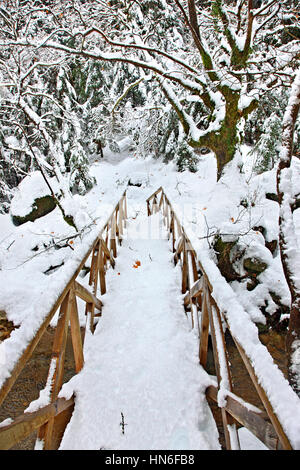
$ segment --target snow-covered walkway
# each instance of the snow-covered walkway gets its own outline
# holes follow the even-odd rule
[[[196,333],[191,331],[182,304],[179,267],[175,269],[165,230],[161,227],[162,237],[156,238],[145,236],[149,222],[157,228],[162,219],[158,214],[148,219],[145,214],[140,214],[129,223],[122,246],[119,250],[115,268],[107,271],[107,293],[103,296],[104,308],[94,334],[87,333],[85,341],[85,364],[83,370],[64,386],[60,395],[76,394],[75,409],[62,441],[61,449],[111,449],[116,450],[147,449],[220,449],[217,430],[203,391],[211,379],[199,365]],[[125,419],[122,427],[122,414]]]

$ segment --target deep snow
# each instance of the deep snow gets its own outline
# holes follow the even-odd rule
[[[109,270],[107,294],[101,297],[104,303],[103,313],[93,336],[89,335],[85,345],[85,368],[63,388],[61,395],[76,392],[75,410],[62,442],[61,449],[219,449],[218,433],[203,392],[211,380],[199,365],[197,355],[197,342],[190,329],[183,310],[178,269],[174,269],[168,239],[137,239],[134,225],[149,226],[145,211],[130,223],[129,231],[133,230],[133,239],[130,233],[123,242],[114,270]],[[122,411],[126,425],[123,435],[120,424]],[[150,219],[157,218],[161,219],[159,214]]]
[[[141,222],[140,231],[146,227],[143,217],[146,199],[162,184],[200,257],[216,283],[214,294],[220,304],[232,312],[230,319],[232,326],[240,337],[253,360],[262,381],[266,374],[268,394],[276,403],[283,402],[277,409],[296,448],[300,448],[299,439],[299,420],[294,417],[300,415],[299,402],[291,392],[281,373],[266,355],[265,348],[258,346],[257,331],[253,321],[266,321],[259,308],[268,300],[268,312],[274,310],[268,290],[273,289],[280,294],[282,302],[288,304],[289,297],[278,256],[272,257],[265,248],[262,234],[250,228],[262,222],[265,226],[267,239],[272,240],[277,234],[278,207],[276,203],[265,199],[264,194],[274,189],[274,171],[257,177],[251,174],[251,164],[247,161],[247,179],[239,179],[232,186],[230,167],[222,182],[215,182],[215,161],[211,155],[200,157],[197,173],[178,173],[173,163],[165,165],[150,158],[143,160],[125,153],[119,154],[106,154],[105,159],[94,163],[92,171],[98,183],[85,197],[76,196],[70,202],[69,210],[76,216],[76,223],[82,231],[81,236],[76,236],[75,230],[64,222],[58,209],[33,223],[29,222],[18,227],[13,226],[9,215],[0,215],[1,236],[0,251],[0,283],[1,289],[0,308],[7,312],[8,319],[21,326],[6,341],[0,344],[0,386],[4,382],[26,345],[34,335],[42,321],[109,215],[125,188],[127,189],[128,213],[129,221]],[[259,252],[269,265],[262,278],[259,288],[249,292],[242,283],[226,286],[215,269],[214,256],[209,247],[210,238],[217,226],[228,238],[242,232],[241,242],[247,242],[251,253]],[[191,383],[197,396],[208,379],[207,375],[197,367],[200,380],[194,379],[195,355],[191,352],[191,363],[187,367],[193,378]],[[106,302],[123,279],[120,267],[116,278],[116,269],[108,274],[109,286]],[[132,283],[131,289],[121,293],[125,298],[112,308],[117,310],[133,300],[140,302]],[[179,298],[175,308],[177,316],[183,319],[179,335],[185,336],[187,346],[193,349],[187,334],[184,314]],[[178,441],[169,432],[167,441],[163,441],[166,447],[187,441],[190,437],[183,433],[177,435]],[[166,240],[160,240],[156,248],[167,266],[169,254]],[[255,199],[246,212],[241,209],[240,199],[246,194]],[[120,429],[117,424],[112,442],[104,439],[100,445],[109,446],[117,445]],[[52,240],[58,242],[69,237],[68,245],[58,250],[50,247]],[[92,344],[97,348],[96,339],[102,330],[97,329],[97,334],[87,341],[87,358]],[[33,409],[46,403],[48,398],[45,392],[29,409]],[[176,271],[169,266],[168,279],[175,290]],[[140,234],[130,232],[136,248],[141,250]],[[161,286],[160,300],[168,303],[171,298],[163,294],[168,285]],[[147,266],[143,264],[139,269],[129,268],[130,275],[139,275]],[[129,242],[125,240],[117,262],[122,263],[122,250],[135,254],[125,245]],[[49,267],[58,265],[64,262],[62,266],[48,275],[44,274]],[[82,326],[85,322],[83,305],[78,302]],[[99,324],[111,323],[113,316],[107,315],[102,318]],[[25,206],[31,194],[30,185],[23,195]],[[261,446],[246,439],[243,448]],[[129,423],[124,432],[129,431],[130,417],[124,408],[125,421]],[[77,381],[80,390],[80,375],[69,384],[69,391]],[[299,233],[299,222],[299,209],[295,214],[296,229]],[[197,444],[205,446],[205,437],[198,435]],[[206,413],[203,401],[199,400],[197,407]],[[153,285],[153,273],[146,271]],[[17,198],[18,207],[22,207],[22,199]],[[87,359],[87,374],[91,374],[91,370]],[[240,437],[242,441],[247,433],[244,429]],[[213,436],[211,444],[213,448],[217,442]],[[137,183],[141,186],[127,186],[129,179],[132,185]],[[175,351],[180,352],[180,346],[175,344]],[[79,281],[87,284],[87,276]],[[121,435],[121,444],[128,437]],[[112,330],[117,331],[117,325],[112,325]],[[139,257],[148,256],[140,251]],[[195,394],[190,398],[194,404]],[[121,408],[117,418],[119,424]],[[160,244],[165,244],[165,252]],[[197,343],[192,332],[191,337]]]

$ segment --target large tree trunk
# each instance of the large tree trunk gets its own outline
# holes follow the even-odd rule
[[[241,117],[238,110],[238,96],[231,93],[226,96],[226,106],[224,119],[218,132],[214,131],[204,137],[206,145],[215,155],[217,163],[217,179],[219,180],[222,175],[223,171],[226,166],[234,157],[238,149],[241,142],[240,141],[238,126]],[[199,144],[201,144],[201,140],[200,138]]]
[[[300,68],[294,81],[289,101],[284,117],[283,128],[282,145],[280,155],[280,160],[277,172],[277,186],[278,200],[280,209],[279,214],[279,242],[281,259],[284,273],[291,295],[291,300],[290,319],[286,345],[287,349],[289,371],[288,372],[290,384],[300,396],[300,358],[298,357],[300,353],[300,274],[298,270],[300,267],[300,254],[293,219],[293,208],[297,206],[293,192],[291,177],[291,165],[293,150],[293,145],[294,129],[300,106]]]

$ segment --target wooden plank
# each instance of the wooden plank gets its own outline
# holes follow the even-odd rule
[[[102,248],[106,256],[109,260],[112,267],[114,268],[115,266],[115,261],[111,254],[109,249],[108,248],[107,243],[108,245],[108,241],[106,242],[102,239],[104,238],[99,237],[99,239],[102,245]]]
[[[170,208],[167,202],[166,203],[166,218],[167,222],[166,224],[168,232],[170,235]],[[168,237],[169,240],[169,235]]]
[[[184,238],[181,236],[177,245],[177,247],[176,251],[174,255],[174,261],[175,265],[176,265],[179,259],[179,256],[183,249],[184,243]]]
[[[104,259],[105,253],[104,255],[103,245],[101,241],[100,240],[99,249],[99,273],[100,289],[101,295],[104,295],[106,292],[106,283],[105,276],[104,263]]]
[[[184,234],[182,226],[177,217],[175,217],[176,222],[177,226],[177,229],[178,237],[184,236]]]
[[[154,214],[158,212],[157,196],[156,194],[153,199],[152,210],[152,214]]]
[[[127,224],[127,202],[126,195],[124,195],[122,200],[123,202],[123,211],[124,219],[123,217],[124,223],[124,228],[126,228]]]
[[[280,422],[274,411],[265,391],[259,382],[254,369],[242,346],[239,343],[232,335],[234,341],[242,359],[247,369],[251,379],[264,406],[272,424],[276,432],[281,443],[283,449],[288,450],[293,450],[290,442],[284,431]]]
[[[118,240],[118,243],[120,246],[121,242],[121,241],[119,229],[119,221],[118,223],[119,214],[120,204],[119,204],[115,212],[115,226],[116,240]]]
[[[158,210],[160,210],[162,206],[164,198],[164,195],[163,190],[161,196],[160,201],[158,206]]]
[[[221,323],[214,307],[211,303],[211,299],[208,288],[205,293],[206,294],[210,329],[213,347],[213,352],[216,371],[218,382],[218,389],[223,380],[228,385],[229,391],[232,391],[232,385],[228,360],[226,353],[225,340]],[[226,446],[227,450],[233,449],[235,441],[240,448],[237,431],[233,417],[228,413],[223,406],[221,410]],[[235,434],[234,442],[232,442],[231,434],[229,431],[229,425]],[[224,368],[224,363],[225,365],[225,371]]]
[[[65,357],[65,353],[68,331],[70,317],[72,305],[72,295],[74,295],[71,288],[61,306],[53,342],[51,360],[48,378],[51,384],[50,398],[53,403],[57,398],[63,382],[64,367]],[[54,418],[50,418],[46,425],[39,431],[39,438],[43,437],[45,450],[53,450],[52,433],[54,422]],[[52,369],[54,365],[54,374]]]
[[[153,198],[161,191],[163,191],[163,188],[160,186],[153,194],[146,199],[146,202],[150,202],[152,198]]]
[[[206,367],[207,359],[208,346],[209,332],[209,319],[207,301],[206,289],[207,289],[205,285],[203,285],[202,305],[201,309],[202,313],[201,318],[201,331],[199,349],[199,359],[200,363],[204,368]]]
[[[93,303],[97,309],[101,311],[103,304],[100,299],[99,299],[91,292],[86,288],[76,281],[74,281],[74,286],[75,294],[87,303]]]
[[[58,415],[54,417],[53,422],[51,440],[51,450],[55,450],[59,449],[66,427],[70,420],[72,416],[75,404],[73,404],[73,405],[66,409]]]
[[[114,258],[118,257],[117,256],[116,237],[116,216],[117,215],[113,214],[112,219],[111,231],[110,236],[110,249],[112,250]]]
[[[172,248],[173,254],[175,251],[175,240],[176,242],[175,234],[175,230],[174,217],[174,213],[175,212],[171,211],[171,215],[170,228],[170,232],[172,235]]]
[[[74,396],[68,400],[61,398],[50,404],[31,413],[24,413],[16,418],[11,424],[0,427],[0,450],[6,450],[11,448],[15,445],[29,436],[44,424],[50,419],[58,415],[67,409],[74,406]]]
[[[190,250],[190,247],[188,245],[187,249],[188,249],[190,258],[191,258],[191,262],[193,273],[193,279],[194,283],[198,280],[199,276],[197,268],[197,257],[194,251]],[[190,242],[187,244],[190,245]]]
[[[235,420],[250,431],[271,450],[281,450],[282,446],[279,440],[274,428],[268,419],[268,415],[264,412],[256,412],[251,409],[252,405],[245,402],[231,392],[225,397],[226,401],[225,409]],[[206,391],[206,396],[218,403],[217,395],[218,393],[218,388],[214,386],[209,386]]]
[[[111,214],[108,218],[106,222],[103,226],[99,234],[99,236],[103,236],[104,231],[108,229],[107,228],[111,223],[112,217],[115,213],[120,203],[120,199],[115,206]],[[126,190],[125,190],[121,198],[126,197]],[[126,218],[127,216],[127,211],[126,213]]]
[[[188,260],[187,253],[185,245],[185,240],[184,238],[183,245],[183,253],[182,272],[182,292],[184,295],[189,287],[188,270]]]
[[[95,279],[97,275],[97,263],[99,247],[99,240],[98,242],[95,246],[92,252],[91,262],[91,266],[89,276],[89,284],[91,287],[94,283]]]
[[[97,250],[95,250],[93,255],[90,275],[89,284],[92,285],[93,295],[96,297],[98,281],[99,264],[100,252],[101,252],[100,245],[100,238],[98,241]],[[94,332],[94,325],[95,303],[87,303],[85,312],[87,317],[87,320],[86,327],[87,325],[92,333]]]
[[[0,391],[0,405],[2,404],[13,385],[29,359],[46,330],[57,309],[56,304],[54,309],[53,307],[41,325],[32,341],[28,344],[21,356],[15,365],[11,373],[10,377],[7,378],[2,387]]]
[[[123,206],[121,202],[119,204],[119,220],[118,224],[119,238],[119,242],[121,245],[123,234]]]
[[[201,296],[203,289],[202,282],[202,278],[200,278],[194,283],[190,289],[186,294],[184,298],[184,305],[188,305],[191,300],[200,296]]]
[[[75,293],[75,288],[72,291],[72,297],[71,302],[72,300],[70,315],[70,326],[73,349],[75,364],[75,369],[77,374],[82,368],[84,363],[83,348],[81,334],[79,318],[78,314],[77,303]]]
[[[151,210],[150,203],[151,202],[147,201],[147,215],[150,216],[151,216]]]

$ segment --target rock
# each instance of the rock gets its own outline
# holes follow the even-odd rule
[[[4,310],[0,310],[0,321],[5,320],[7,320],[6,312]]]
[[[253,229],[255,231],[257,231],[261,233],[264,237],[264,239],[266,235],[266,231],[265,227],[261,226],[254,226]]]
[[[257,279],[255,278],[251,278],[251,280],[247,282],[247,285],[246,286],[248,291],[251,291],[255,289],[259,283]]]
[[[228,282],[239,279],[239,276],[234,269],[232,265],[231,256],[231,251],[237,242],[237,240],[233,241],[223,241],[221,237],[218,237],[215,241],[214,245],[214,249],[216,253],[218,261],[217,265],[221,273],[225,278]]]
[[[267,268],[267,264],[260,260],[256,258],[252,257],[253,258],[248,258],[244,259],[243,266],[245,270],[250,274],[248,275],[256,275],[260,274]]]
[[[278,243],[278,241],[277,240],[273,240],[271,241],[267,241],[265,242],[265,246],[271,251],[272,255],[274,255],[277,249]]]
[[[11,333],[17,326],[15,326],[13,322],[8,320],[7,317],[6,312],[3,310],[1,310],[0,313],[0,342],[3,341],[9,337]]]
[[[56,203],[54,199],[51,195],[47,195],[39,198],[36,198],[33,203],[31,212],[24,216],[20,216],[12,214],[11,215],[14,225],[18,226],[25,223],[29,221],[33,222],[35,220],[49,213],[55,209]]]
[[[130,177],[127,184],[128,184],[128,186],[144,187],[148,185],[149,179],[148,175],[144,173],[136,172],[130,176]]]
[[[29,221],[33,221],[51,212],[56,206],[56,197],[53,196],[48,185],[44,179],[43,175],[38,171],[34,171],[25,177],[17,187],[14,196],[11,202],[10,211],[13,223],[16,225],[20,225]],[[50,178],[47,180],[54,194],[60,194],[58,183],[54,177]]]

